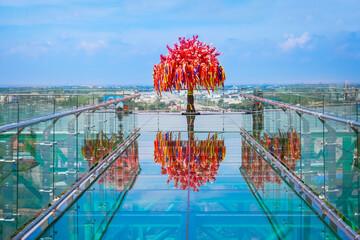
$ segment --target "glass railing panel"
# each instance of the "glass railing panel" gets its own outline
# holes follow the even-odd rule
[[[311,93],[293,93],[289,92],[285,93],[277,92],[264,92],[263,97],[269,99],[301,107],[307,109],[331,115],[354,120],[358,120],[359,114],[358,108],[358,104],[354,99],[351,101],[345,100],[344,96],[341,98],[335,98],[328,94],[320,94],[315,92]]]
[[[341,103],[343,104],[338,103],[336,104],[325,104],[324,111],[326,113],[330,115],[338,116],[347,119],[351,119],[356,120],[356,103]]]
[[[171,115],[167,115],[161,114],[158,116],[155,116],[155,117],[154,121],[158,120],[157,125],[158,125],[160,130],[165,131],[187,131],[187,120],[186,116],[180,116],[180,118],[178,114]],[[198,117],[197,115],[195,118],[195,122],[197,121]],[[159,118],[157,119],[156,119],[157,117]]]
[[[208,115],[204,113],[205,114],[199,114],[201,115],[195,117],[194,123],[194,127],[195,131],[201,131],[199,132],[205,131],[209,131],[209,129],[214,132],[221,132],[225,131],[225,122],[228,118],[223,114],[222,113],[214,115]]]
[[[239,128],[244,122],[245,115],[246,114],[238,112],[240,113],[227,113],[223,114],[223,117],[225,118],[222,119],[224,123],[224,131],[231,132],[237,132]]]
[[[149,113],[139,112],[138,115],[138,125],[144,132],[149,131],[154,131],[154,128],[155,126],[157,131],[159,121],[159,117],[157,113]]]
[[[0,125],[4,125],[12,123],[18,122],[19,118],[19,109],[18,100],[17,98],[13,98],[9,96],[5,96],[1,99],[3,99],[3,102],[0,103],[1,112],[0,117]]]
[[[78,95],[60,95],[56,96],[55,108],[55,112],[57,113],[62,112],[68,110],[75,109],[81,106]]]
[[[21,94],[8,94],[0,96],[0,108],[4,114],[0,118],[0,125],[17,122],[18,120],[23,121],[48,115],[78,108],[88,105],[93,105],[111,99],[122,97],[117,94],[105,97],[104,93],[97,93],[95,92],[87,94],[49,94],[45,93],[41,94],[32,94],[28,92]]]
[[[110,109],[99,109],[94,112],[89,111],[80,115],[79,119],[78,128],[79,130],[77,146],[78,150],[77,159],[77,170],[80,176],[86,172],[100,160],[109,152],[123,139],[124,135],[124,131],[115,132],[114,124],[110,118],[114,119],[115,111],[109,108]],[[111,123],[112,132],[109,131],[110,127]]]
[[[136,127],[136,120],[137,114],[132,112],[128,114],[126,113],[125,113],[122,120],[124,138],[128,137],[134,130]]]
[[[322,122],[316,117],[307,115],[302,115],[301,120],[302,123],[301,128],[301,152],[300,171],[300,176],[304,182],[314,190],[321,196],[325,196],[325,192],[324,185],[325,187],[324,164],[324,131]]]
[[[78,119],[75,115],[71,115],[58,119],[55,124],[55,131],[54,142],[56,143],[54,146],[54,166],[55,196],[57,196],[65,191],[77,178],[77,163],[78,161],[77,156],[77,152],[80,150],[76,147],[78,139],[77,129],[78,123],[77,124]]]
[[[19,105],[20,110],[19,111],[20,121],[22,121],[42,116],[51,115],[49,114],[54,114],[55,106],[55,96],[49,95],[19,95],[19,101],[20,107]]]
[[[347,219],[353,224],[358,227],[360,227],[358,214],[360,205],[358,191],[359,187],[358,170],[358,161],[357,157],[358,139],[357,135],[349,126],[331,121],[324,121],[324,128],[326,129],[324,138],[325,140],[324,154],[325,160],[324,172],[325,176],[325,199],[332,205]]]
[[[39,211],[46,206],[55,198],[54,191],[55,186],[54,157],[56,141],[55,143],[55,124],[51,121],[32,125],[24,129],[19,136],[19,140],[17,152],[19,161],[17,165],[18,173],[16,186],[17,188],[17,200],[19,219],[18,226],[22,225],[30,219]]]
[[[19,98],[19,121],[22,121],[33,118],[37,116],[46,115],[52,114],[53,112],[54,107],[49,104],[49,100],[48,97],[50,96],[43,96],[48,99],[41,99],[41,97],[28,95],[28,96],[24,95],[20,95]],[[51,101],[52,105],[55,102]]]
[[[278,108],[273,109],[269,108],[269,109],[264,110],[262,121],[263,121],[262,126],[264,130],[263,132],[265,133],[274,134],[278,132],[284,128],[284,124],[287,128],[287,124],[286,120],[288,119],[284,111]],[[251,128],[256,128],[256,125]]]
[[[76,163],[77,179],[81,176],[98,161],[103,153],[103,147],[99,152],[100,145],[100,141],[104,136],[98,130],[98,122],[96,119],[96,113],[89,111],[81,114],[78,119],[77,130],[78,134],[77,136],[76,157],[77,161]]]
[[[245,115],[246,120],[245,129],[250,133],[266,148],[271,152],[289,168],[301,178],[319,194],[324,195],[324,176],[323,172],[324,165],[323,136],[324,131],[322,122],[317,117],[308,115],[299,115],[292,111],[275,108],[276,109],[266,109],[262,112],[257,112]]]
[[[300,139],[300,120],[298,115],[293,112],[283,110],[278,108],[272,109],[271,108],[267,109],[266,108],[262,111],[255,112],[252,114],[247,114],[248,122],[246,129],[249,132],[266,148],[281,160],[286,165],[295,172],[297,171],[296,167],[301,156]]]
[[[237,124],[240,126],[238,127],[242,127],[247,130],[247,131],[252,133],[253,129],[253,118],[252,114],[248,114],[246,113],[241,117],[243,118],[238,120],[240,120]],[[228,115],[230,116],[233,120],[233,116]],[[235,122],[237,121],[235,120],[234,120]]]
[[[0,134],[0,160],[1,158],[0,167],[0,206],[1,208],[0,217],[2,220],[0,222],[0,238],[5,239],[9,237],[17,228],[17,166],[16,164],[18,155],[17,151],[18,147],[18,141],[16,131]]]

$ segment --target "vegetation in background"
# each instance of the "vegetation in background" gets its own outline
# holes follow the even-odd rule
[[[170,103],[161,102],[158,98],[157,100],[156,100],[152,103],[148,103],[144,101],[139,101],[134,103],[134,107],[137,107],[139,111],[150,110],[169,110],[170,104]]]

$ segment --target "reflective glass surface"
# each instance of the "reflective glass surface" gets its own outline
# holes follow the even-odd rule
[[[241,137],[233,126],[235,121],[238,125],[243,125],[243,115],[195,116],[193,127],[188,127],[186,116],[161,114],[139,114],[138,124],[143,126],[138,142],[138,158],[141,171],[130,178],[127,174],[116,175],[117,181],[123,182],[132,181],[131,186],[127,189],[120,188],[113,192],[113,185],[98,181],[86,191],[79,201],[66,211],[62,218],[49,228],[40,238],[65,239],[89,239],[94,238],[113,239],[270,239],[337,239],[344,236],[337,235],[316,213],[309,205],[296,194],[288,184],[281,179],[261,157]],[[117,206],[104,213],[104,201],[106,206]],[[111,200],[104,200],[104,196],[111,196]],[[72,229],[63,231],[63,225]],[[107,172],[105,176],[114,174]]]
[[[243,99],[239,94],[242,90],[235,88],[209,94],[205,91],[195,91],[195,108],[202,113],[191,120],[179,113],[186,108],[186,92],[164,93],[162,97],[156,96],[153,90],[132,90],[127,93],[142,92],[141,98],[129,103],[85,112],[77,116],[73,115],[0,134],[0,238],[5,239],[45,208],[82,176],[137,127],[141,127],[141,136],[133,147],[137,154],[129,152],[124,155],[138,156],[137,172],[129,169],[131,160],[124,161],[124,156],[105,173],[41,238],[87,239],[96,238],[111,239],[115,238],[136,239],[154,238],[163,239],[221,239],[225,238],[244,239],[279,239],[346,238],[342,233],[334,233],[311,207],[294,192],[240,136],[238,128],[243,127],[259,142],[318,195],[334,207],[347,223],[354,228],[360,226],[359,169],[359,134],[350,125],[322,119],[317,117]],[[48,94],[34,94],[28,88],[17,94],[5,91],[0,97],[0,126],[98,103],[124,94],[124,90],[66,90],[56,89]],[[345,89],[337,92],[333,89],[279,89],[264,89],[264,97],[284,102],[315,111],[355,120],[359,118],[359,103],[354,100],[359,97],[356,91]]]

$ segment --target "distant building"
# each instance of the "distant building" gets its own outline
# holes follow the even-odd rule
[[[344,99],[347,101],[355,101],[359,100],[358,88],[353,88],[355,87],[350,88],[350,84],[349,81],[346,81],[344,85]]]

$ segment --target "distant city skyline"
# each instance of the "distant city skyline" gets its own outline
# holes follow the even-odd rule
[[[172,46],[174,42],[178,42],[178,37],[189,37],[199,34],[199,40],[211,43],[223,54],[219,59],[227,74],[226,85],[267,84],[300,84],[323,83],[344,84],[346,80],[351,84],[360,84],[360,2],[356,0],[310,1],[269,1],[261,0],[227,1],[213,0],[205,1],[129,0],[120,1],[110,0],[69,0],[65,2],[60,0],[14,0],[10,1],[0,0],[0,86],[34,86],[125,85],[152,85],[152,66],[160,61],[160,54],[167,54],[166,45]]]

